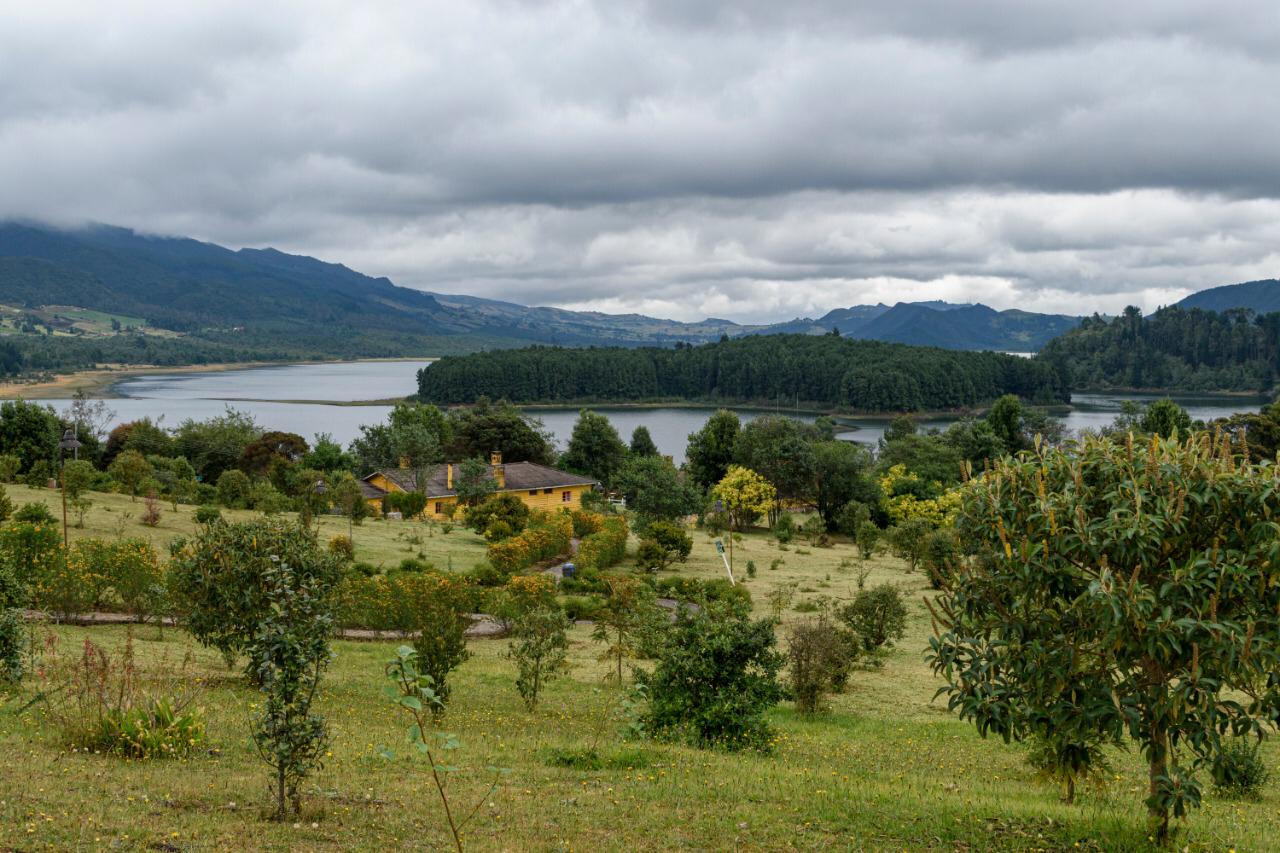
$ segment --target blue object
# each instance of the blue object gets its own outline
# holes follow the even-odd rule
[[[562,571],[562,576],[567,578],[575,576],[576,568],[572,562],[563,564],[561,567]]]

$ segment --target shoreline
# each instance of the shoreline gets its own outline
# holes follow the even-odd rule
[[[107,365],[55,375],[52,379],[35,382],[0,381],[0,400],[31,399],[70,399],[82,390],[90,397],[104,399],[123,399],[113,389],[118,383],[139,375],[177,375],[222,372],[273,367],[283,367],[299,365],[436,361],[438,356],[337,359],[286,361],[255,361],[173,366],[153,365]],[[306,400],[286,402],[329,403],[343,405],[387,405],[386,401],[363,401],[355,402]]]

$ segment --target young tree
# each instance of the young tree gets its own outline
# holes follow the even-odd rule
[[[99,443],[106,433],[106,427],[115,416],[115,412],[108,406],[105,400],[90,398],[84,389],[78,389],[73,396],[73,400],[66,413],[67,420],[71,422],[78,437],[91,437]]]
[[[1016,452],[1026,448],[1023,424],[1024,413],[1021,401],[1017,395],[1006,394],[995,401],[985,419],[1008,452]]]
[[[517,688],[528,710],[534,711],[544,685],[567,667],[567,630],[571,624],[562,610],[554,606],[539,606],[525,611],[515,618],[512,629],[513,640],[510,645],[508,655],[517,665]]]
[[[91,463],[84,460],[72,460],[64,464],[61,473],[61,481],[68,503],[76,510],[78,517],[76,527],[83,527],[85,514],[91,504],[85,495],[94,482],[98,473]]]
[[[647,427],[639,424],[633,431],[630,443],[630,452],[632,456],[659,456],[659,451]]]
[[[321,764],[329,733],[325,719],[312,711],[321,678],[331,659],[329,644],[333,629],[331,595],[333,585],[307,568],[276,558],[262,572],[264,609],[247,650],[262,696],[262,706],[254,718],[253,739],[260,755],[273,771],[276,820],[284,820],[290,803],[296,815],[301,809],[299,784]]]
[[[227,469],[220,474],[216,482],[216,488],[218,500],[221,505],[228,508],[243,508],[248,505],[252,491],[252,484],[247,475],[238,469]]]
[[[906,561],[911,571],[916,570],[924,556],[929,537],[933,530],[932,524],[922,518],[909,518],[886,532],[889,545],[894,555]]]
[[[117,456],[110,466],[108,472],[135,501],[141,490],[143,483],[153,476],[153,469],[149,462],[137,450],[127,450]]]
[[[818,512],[829,532],[841,528],[841,513],[852,501],[864,505],[879,503],[879,489],[876,480],[871,476],[872,458],[867,448],[846,441],[826,441],[813,444],[813,477],[812,496]]]
[[[816,714],[824,709],[828,694],[841,692],[846,686],[850,670],[858,657],[853,638],[823,613],[793,625],[789,633],[787,655],[792,697],[799,713],[807,715]]]
[[[642,528],[650,522],[658,520],[675,521],[696,512],[700,502],[700,496],[694,487],[683,478],[670,460],[656,455],[633,455],[625,460],[613,479],[611,484],[626,498],[627,508],[635,512],[638,518],[637,526]]]
[[[655,521],[647,527],[637,555],[637,563],[641,568],[659,570],[667,568],[672,562],[685,562],[692,550],[692,539],[684,529],[669,521]]]
[[[737,413],[723,409],[714,413],[700,430],[689,435],[686,453],[687,462],[686,467],[692,481],[701,489],[709,489],[724,478],[734,457],[735,444],[741,428],[741,423]]]
[[[329,496],[335,506],[339,508],[348,520],[348,538],[353,539],[353,525],[362,521],[369,513],[369,507],[360,488],[359,481],[349,474],[344,474],[334,483],[329,492]]]
[[[769,522],[775,521],[785,501],[808,499],[814,490],[816,461],[814,451],[816,432],[813,428],[793,418],[776,415],[765,415],[746,424],[737,437],[734,450],[734,463],[759,473],[775,488],[774,506],[769,511]],[[845,459],[857,454],[858,450],[853,444],[841,443],[846,450]],[[840,468],[847,467],[833,455],[830,461]],[[829,489],[837,484],[831,479],[824,477],[825,485]]]
[[[1163,438],[1173,437],[1186,438],[1191,432],[1192,422],[1189,414],[1181,406],[1169,399],[1163,399],[1154,402],[1147,406],[1140,419],[1140,426],[1143,432],[1158,435]]]
[[[732,527],[737,530],[745,530],[774,507],[776,492],[772,484],[755,472],[732,464],[724,477],[712,490],[711,498],[722,503],[730,518]]]
[[[462,462],[455,470],[454,487],[459,503],[464,506],[472,506],[482,502],[497,491],[497,485],[490,465],[482,457],[473,457]]]
[[[607,644],[599,659],[614,663],[614,672],[610,675],[623,685],[623,665],[625,660],[641,657],[643,648],[653,645],[656,637],[665,625],[665,617],[656,603],[656,596],[652,588],[632,577],[621,576],[607,578],[609,593],[596,615],[592,638],[595,642]]]
[[[1172,816],[1184,816],[1201,798],[1194,771],[1219,753],[1224,733],[1262,735],[1280,712],[1280,585],[1275,583],[1275,521],[1280,509],[1277,469],[1238,462],[1226,440],[1202,433],[1183,441],[1154,438],[1142,444],[1087,437],[1071,452],[1042,447],[1023,461],[1004,460],[966,489],[959,523],[965,543],[980,549],[980,558],[960,571],[933,607],[937,634],[931,641],[932,666],[947,680],[951,708],[986,732],[1011,739],[1054,734],[1074,743],[1127,736],[1139,744],[1148,761],[1148,808],[1154,833],[1164,839]]]
[[[58,458],[59,452],[58,443],[62,435],[61,422],[52,407],[19,400],[0,402],[0,453],[12,455],[21,460],[21,473],[27,472],[38,463],[46,464]]]
[[[583,408],[575,425],[566,450],[559,460],[564,469],[594,478],[607,485],[627,457],[627,450],[616,429],[607,418],[589,410]]]

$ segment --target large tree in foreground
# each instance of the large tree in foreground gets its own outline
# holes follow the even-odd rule
[[[1203,433],[1182,442],[1154,437],[1147,443],[1089,437],[1072,450],[1037,449],[1019,461],[1006,458],[966,488],[958,524],[963,538],[980,549],[977,559],[959,571],[936,604],[931,656],[934,668],[946,679],[950,708],[975,723],[982,734],[994,732],[1008,740],[1040,735],[1079,745],[1127,737],[1141,746],[1149,768],[1148,807],[1155,834],[1167,837],[1170,816],[1183,816],[1200,801],[1195,771],[1219,755],[1225,735],[1261,735],[1277,721],[1280,644],[1280,479],[1277,468],[1240,463],[1228,439]]]

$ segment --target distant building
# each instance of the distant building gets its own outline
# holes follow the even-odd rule
[[[532,510],[578,509],[583,495],[598,485],[598,481],[531,462],[503,463],[501,453],[491,453],[490,470],[498,493],[516,495]],[[428,498],[424,516],[438,520],[448,518],[458,502],[453,480],[459,464],[450,462],[427,469],[425,483],[417,483],[418,471],[405,467],[376,471],[360,481],[361,491],[373,510],[382,513],[382,499],[390,492],[421,492]]]

